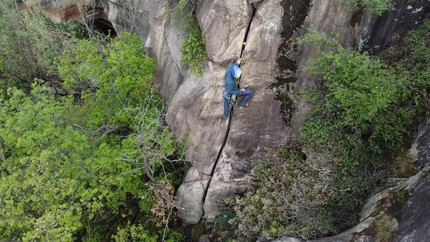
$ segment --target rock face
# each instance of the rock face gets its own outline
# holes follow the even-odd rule
[[[429,155],[430,145],[428,141],[430,136],[430,123],[422,125],[419,130],[416,140],[408,154],[412,156],[424,167],[418,175],[425,176],[423,180],[415,189],[412,196],[408,200],[406,204],[402,209],[400,216],[400,220],[398,230],[398,235],[394,241],[396,242],[417,241],[426,241],[430,236],[430,223],[428,223],[430,216],[430,210],[428,202],[430,198],[430,176],[428,176],[430,169]]]
[[[127,1],[121,0],[102,0],[98,1],[92,0],[63,0],[59,1],[55,0],[41,0],[39,4],[42,8],[42,12],[47,16],[55,23],[66,22],[71,20],[75,20],[89,25],[93,24],[99,27],[103,26],[116,31],[117,32],[132,32],[137,34],[145,40],[149,40],[149,24],[148,1],[146,0]],[[25,7],[25,3],[21,3],[21,7]]]
[[[174,95],[180,84],[182,84],[188,74],[186,69],[182,67],[181,62],[182,55],[181,52],[181,45],[184,38],[183,33],[177,29],[173,28],[171,25],[171,19],[167,17],[169,9],[164,0],[148,0],[149,10],[150,40],[150,48],[156,64],[156,75],[158,82],[158,89],[160,94],[165,100],[169,100]]]
[[[404,33],[416,26],[428,15],[428,9],[430,6],[430,1],[412,1],[396,0],[392,2],[395,10],[391,11],[387,11],[381,16],[364,14],[361,18],[361,22],[360,26],[362,26],[356,37],[358,38],[358,45],[361,49],[370,51],[373,53],[377,54],[389,47],[399,42],[402,38]],[[355,17],[356,20],[364,13],[358,12]]]
[[[319,77],[308,73],[309,63],[320,49],[316,46],[298,45],[296,39],[306,33],[308,27],[329,34],[334,31],[340,34],[340,43],[348,48],[358,46],[376,53],[395,43],[412,27],[428,16],[430,2],[426,0],[395,0],[396,10],[387,12],[382,16],[370,15],[361,11],[351,12],[337,0],[239,0],[235,1],[213,0],[203,0],[196,9],[198,21],[205,36],[205,42],[209,58],[202,77],[195,76],[181,64],[181,45],[185,36],[181,31],[172,27],[171,19],[167,17],[169,10],[165,0],[138,0],[134,1],[112,0],[98,0],[58,1],[42,0],[39,5],[45,6],[46,14],[56,22],[79,18],[81,13],[108,22],[117,32],[126,31],[135,32],[145,39],[146,45],[155,59],[159,94],[169,103],[166,122],[177,137],[187,137],[190,141],[190,148],[185,157],[193,164],[177,193],[180,216],[185,223],[195,224],[203,217],[212,220],[228,208],[224,201],[246,191],[251,167],[261,159],[270,157],[272,149],[276,148],[283,142],[294,142],[300,135],[298,128],[301,120],[311,108],[308,104],[294,98],[293,93],[319,86]],[[221,97],[225,68],[243,54],[241,86],[254,90],[249,108],[237,108],[230,122],[223,116],[223,101]],[[399,224],[399,234],[403,238],[413,238],[413,231],[427,227]],[[425,195],[427,186],[417,188],[418,194]],[[414,215],[413,209],[405,208],[404,213]],[[343,242],[345,237],[339,236],[335,240]],[[360,241],[369,241],[364,234]],[[418,142],[427,143],[427,138]],[[287,242],[293,238],[284,238]]]
[[[241,86],[253,90],[254,94],[248,108],[241,108],[235,111],[227,139],[223,150],[219,150],[220,156],[204,203],[205,217],[209,219],[213,219],[226,209],[224,200],[235,196],[245,191],[247,186],[247,175],[251,169],[251,165],[257,161],[258,157],[262,157],[267,150],[276,146],[276,142],[282,139],[287,132],[287,128],[279,111],[282,103],[275,99],[276,93],[269,86],[275,82],[274,69],[276,62],[276,55],[271,54],[276,52],[281,41],[279,34],[282,29],[281,21],[282,11],[279,0],[263,2],[257,6],[254,17],[250,16],[247,22],[252,21],[249,30],[243,55]],[[222,74],[222,78],[218,78],[217,93],[221,90],[224,83],[224,79]],[[217,98],[221,101],[214,107],[222,111],[222,99]],[[236,47],[236,52],[231,54],[239,56],[241,49]],[[250,14],[249,8],[245,8],[243,15]],[[240,28],[243,21],[236,21]],[[221,72],[225,72],[225,65]]]
[[[205,44],[208,55],[211,61],[222,65],[226,65],[230,64],[239,57],[242,45],[247,29],[249,22],[252,20],[253,6],[245,0],[231,1],[214,0],[210,1],[204,1],[198,6],[197,15],[201,29],[205,34]]]
[[[144,39],[149,46],[149,34],[150,30],[149,13],[149,9],[148,0],[136,0],[132,1],[118,0],[103,0],[101,1],[96,1],[100,6],[103,11],[106,20],[110,22],[117,33],[124,32],[132,32],[137,34]]]
[[[202,78],[192,75],[184,80],[172,79],[161,81],[162,85],[178,86],[170,103],[166,121],[180,138],[187,134],[194,149],[190,150],[187,157],[193,165],[193,171],[189,172],[177,195],[179,205],[186,209],[179,212],[179,216],[187,223],[196,223],[203,217],[212,220],[228,208],[224,200],[246,191],[248,176],[251,168],[260,158],[269,157],[271,149],[277,147],[281,140],[294,140],[299,136],[298,127],[300,120],[310,108],[304,103],[293,99],[292,93],[317,86],[319,78],[308,73],[308,65],[319,49],[312,46],[296,46],[296,38],[306,32],[306,28],[313,28],[320,32],[329,33],[335,31],[341,35],[340,43],[349,49],[359,42],[358,36],[364,35],[364,31],[375,27],[375,22],[360,21],[368,16],[354,14],[337,0],[311,1],[268,0],[264,1],[237,1],[233,3],[222,1],[206,0],[197,9],[198,21],[205,35],[207,51],[210,59]],[[228,131],[228,121],[223,117],[221,93],[224,82],[224,69],[240,56],[242,39],[246,37],[246,44],[243,51],[241,86],[252,89],[255,93],[248,108],[236,110]],[[387,30],[388,35],[403,35],[407,29],[398,27]],[[151,39],[163,46],[168,45],[169,40],[154,37],[151,33]],[[169,63],[158,68],[163,70],[165,74],[176,68]],[[374,43],[383,44],[383,40],[371,35],[368,39]],[[423,6],[428,3],[420,1],[413,1]],[[361,20],[353,23],[353,17]],[[246,26],[250,23],[248,33]],[[385,32],[377,35],[385,36]],[[405,0],[397,3],[410,2]],[[416,21],[423,17],[417,16]],[[188,196],[192,190],[193,196]]]
[[[350,229],[332,237],[328,237],[309,241],[310,242],[330,242],[334,241],[343,242],[353,241],[357,242],[388,241],[393,241],[399,231],[399,215],[408,196],[413,193],[415,189],[425,176],[423,172],[420,172],[408,178],[394,179],[388,182],[388,187],[369,198],[364,205],[360,215],[359,224]],[[421,231],[417,240],[403,240],[406,241],[426,241],[422,235],[427,233],[428,224],[423,227],[420,227]],[[415,213],[415,217],[406,215],[410,220],[409,224],[414,224],[414,219],[418,218]],[[412,226],[406,226],[406,236],[410,236]],[[403,215],[400,221],[400,227],[404,226]],[[421,185],[416,189],[420,189]],[[410,204],[409,200],[406,204]],[[420,203],[422,207],[424,203]]]
[[[398,236],[394,241],[398,242],[413,241],[426,241],[430,236],[430,223],[428,222],[430,217],[430,205],[428,202],[430,198],[430,179],[428,176],[423,183],[418,186],[415,190],[413,196],[409,200],[404,208],[403,208],[401,216],[402,221],[399,226]]]

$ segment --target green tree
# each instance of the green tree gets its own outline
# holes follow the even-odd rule
[[[18,86],[21,88],[30,88],[33,78],[37,77],[45,80],[52,79],[56,77],[55,57],[60,54],[63,40],[78,37],[82,37],[82,31],[80,26],[77,22],[63,23],[55,26],[47,17],[42,14],[37,4],[29,6],[27,1],[0,1],[0,27],[2,31],[0,38],[0,77],[3,81],[0,84],[0,88],[5,94],[7,88],[13,86]]]
[[[366,55],[354,50],[346,50],[333,39],[322,36],[312,30],[302,41],[322,44],[327,49],[317,56],[311,67],[311,71],[321,73],[324,81],[321,89],[317,91],[309,91],[304,95],[316,104],[314,109],[302,128],[304,133],[303,142],[316,141],[323,143],[329,140],[336,140],[336,145],[349,160],[346,165],[360,164],[357,160],[358,152],[371,151],[370,155],[366,155],[367,162],[371,161],[375,165],[380,162],[383,154],[388,154],[401,144],[403,136],[407,134],[406,126],[411,122],[415,115],[415,109],[399,106],[407,97],[403,95],[408,92],[408,78],[402,75],[397,75],[394,69],[375,57]]]
[[[167,128],[162,123],[161,115],[164,109],[164,103],[155,93],[155,86],[152,82],[154,67],[153,60],[145,56],[141,47],[142,40],[131,34],[124,33],[117,38],[100,43],[93,40],[80,40],[66,49],[58,59],[58,70],[68,86],[78,91],[75,96],[64,96],[60,100],[50,93],[50,88],[40,87],[41,79],[33,84],[29,95],[16,88],[9,88],[7,93],[2,93],[0,101],[0,152],[1,156],[0,173],[0,207],[0,240],[45,241],[72,241],[78,239],[93,241],[110,240],[114,234],[127,228],[127,221],[136,221],[142,224],[139,230],[150,238],[165,237],[155,225],[156,217],[150,212],[157,199],[164,199],[164,204],[170,204],[169,211],[174,207],[170,191],[165,191],[159,181],[168,184],[176,183],[182,156],[181,147]],[[158,191],[162,198],[156,198],[153,191]]]

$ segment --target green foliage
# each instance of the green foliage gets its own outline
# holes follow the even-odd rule
[[[64,23],[57,25],[53,24],[50,19],[43,15],[38,7],[33,6],[32,11],[28,10],[22,11],[18,5],[21,4],[24,8],[26,3],[17,3],[20,1],[2,1],[0,4],[0,27],[2,31],[0,38],[0,57],[4,61],[0,76],[6,76],[0,86],[5,91],[8,87],[17,86],[21,88],[29,88],[34,77],[45,79],[51,77],[56,71],[55,58],[61,52],[62,44],[64,37],[72,38],[76,37],[83,38],[83,33],[80,24],[76,22]]]
[[[154,63],[152,59],[144,56],[141,41],[137,36],[126,33],[124,33],[113,42],[104,44],[100,44],[94,39],[81,40],[77,41],[77,47],[70,46],[59,58],[59,72],[61,76],[65,81],[65,85],[73,88],[80,89],[84,86],[90,87],[82,91],[81,99],[87,103],[92,105],[86,109],[82,109],[85,124],[89,126],[84,128],[94,128],[104,124],[114,125],[120,123],[128,123],[132,117],[129,112],[122,112],[125,106],[127,108],[137,107],[133,104],[144,103],[155,103],[151,107],[155,111],[147,115],[158,115],[159,111],[163,108],[161,98],[154,96],[155,86],[151,81],[154,71]],[[93,90],[97,90],[94,94]]]
[[[387,10],[393,10],[394,8],[393,4],[391,0],[342,0],[340,1],[348,5],[352,10],[356,10],[362,7],[371,13],[375,13],[379,15],[381,15]]]
[[[62,22],[57,26],[53,26],[60,29],[58,30],[63,34],[70,38],[75,39],[84,39],[87,35],[84,26],[77,21],[76,20],[74,21],[66,22]]]
[[[194,18],[188,20],[186,25],[188,30],[188,36],[183,42],[181,47],[182,53],[182,62],[186,65],[191,67],[192,71],[196,73],[197,75],[202,76],[203,72],[203,66],[202,61],[208,60],[208,57],[205,46],[204,39],[204,33],[201,31],[196,19]]]
[[[84,239],[88,241],[110,240],[118,227],[118,239],[127,231],[137,234],[144,231],[144,235],[135,235],[138,240],[144,237],[149,241],[162,237],[154,223],[156,219],[151,210],[156,200],[152,192],[158,179],[178,180],[181,174],[170,172],[180,165],[183,144],[178,145],[169,130],[162,124],[160,116],[165,108],[161,98],[155,94],[155,86],[152,82],[154,67],[153,60],[144,56],[141,46],[142,40],[135,36],[125,33],[118,38],[101,43],[93,40],[80,40],[66,49],[58,59],[58,70],[69,87],[78,91],[79,95],[58,97],[52,96],[50,88],[40,86],[41,80],[37,80],[31,87],[31,93],[27,94],[17,88],[10,88],[0,96],[0,194],[0,240],[45,241],[72,241]],[[127,227],[126,222],[132,220],[140,224]],[[175,233],[171,231],[170,236],[176,237]]]
[[[140,224],[135,225],[131,225],[130,220],[124,228],[119,228],[117,233],[111,237],[117,242],[127,242],[131,241],[148,242],[155,242],[159,241],[159,236],[155,235],[150,235],[152,234],[148,231]],[[168,242],[174,242],[181,241],[183,234],[179,233],[175,231],[170,230],[168,231],[169,235],[168,238],[163,241]]]
[[[300,142],[307,156],[305,161],[301,161],[299,154],[280,148],[280,156],[284,161],[277,161],[273,164],[256,166],[254,170],[260,181],[255,186],[255,190],[247,193],[241,198],[237,198],[234,207],[238,218],[235,223],[243,236],[256,236],[261,232],[270,238],[280,234],[287,234],[293,236],[301,236],[305,239],[323,236],[337,231],[344,226],[353,224],[364,199],[374,187],[377,181],[374,175],[394,153],[408,133],[407,127],[415,120],[422,117],[429,103],[427,98],[430,85],[429,72],[429,22],[410,32],[405,42],[392,53],[384,53],[384,58],[378,58],[366,55],[354,50],[346,50],[333,39],[312,31],[301,39],[302,43],[314,44],[323,50],[315,59],[310,70],[321,75],[323,82],[319,90],[310,90],[299,95],[314,103],[314,108],[301,127],[302,135]]]
[[[352,198],[357,194],[356,185],[352,183],[347,184],[349,177],[337,172],[334,165],[339,159],[330,154],[330,148],[324,152],[316,152],[312,150],[306,150],[307,158],[304,162],[298,155],[291,158],[283,158],[282,153],[275,159],[263,161],[260,166],[256,166],[253,171],[257,179],[252,185],[253,189],[250,190],[241,197],[236,197],[235,202],[230,202],[236,214],[231,222],[235,227],[235,231],[240,237],[244,237],[248,241],[254,241],[261,233],[271,240],[281,234],[293,237],[299,237],[306,240],[337,232],[340,228],[339,224],[346,225],[350,224],[351,217],[347,212],[354,206],[334,199],[342,196]]]
[[[118,213],[128,194],[144,195],[146,188],[143,182],[138,183],[134,181],[142,179],[143,171],[139,170],[128,172],[136,166],[119,160],[122,154],[131,149],[128,143],[133,137],[124,140],[120,146],[107,140],[95,146],[90,137],[86,136],[82,131],[77,130],[67,121],[73,111],[77,108],[70,99],[60,103],[48,97],[35,86],[32,95],[39,100],[34,101],[17,90],[10,94],[11,99],[3,104],[2,112],[9,114],[1,128],[3,145],[2,149],[7,156],[2,164],[1,191],[4,195],[1,202],[6,209],[1,213],[2,221],[6,221],[5,227],[1,226],[1,230],[15,232],[2,234],[9,234],[18,237],[3,237],[3,239],[44,240],[54,240],[71,241],[75,233],[82,228],[82,222],[91,223],[96,223],[103,220],[104,214]]]
[[[222,231],[231,219],[233,219],[236,215],[234,211],[233,210],[229,210],[220,215],[215,219],[216,224],[217,222],[217,227],[216,227],[218,231]]]
[[[248,241],[255,240],[261,233],[269,238],[274,238],[281,234],[294,237],[300,237],[305,240],[330,235],[354,225],[364,200],[374,188],[379,178],[375,176],[402,143],[402,139],[408,134],[407,129],[411,122],[424,116],[429,104],[427,98],[430,85],[429,70],[429,62],[430,24],[427,22],[420,27],[410,32],[405,42],[399,47],[384,53],[383,58],[372,57],[353,50],[346,50],[334,40],[312,31],[302,39],[303,43],[313,44],[322,50],[310,67],[312,71],[321,75],[323,82],[319,89],[303,92],[299,95],[314,103],[314,108],[301,127],[302,134],[301,145],[304,156],[299,151],[280,148],[278,158],[261,162],[252,169],[258,180],[252,184],[252,188],[242,196],[228,202],[234,209],[236,216],[231,222],[235,227],[235,232]],[[402,199],[402,193],[397,195]]]
[[[151,236],[140,224],[138,225],[132,225],[128,222],[126,227],[124,228],[119,228],[117,233],[111,237],[117,242],[140,241],[145,242],[157,242],[157,238],[156,234]]]
[[[176,8],[180,10],[184,10],[191,6],[195,6],[203,0],[175,0],[173,2],[176,4]]]
[[[373,162],[373,165],[377,167],[383,155],[388,154],[401,144],[403,136],[407,134],[405,127],[411,122],[415,114],[413,109],[405,108],[398,105],[408,98],[403,94],[407,93],[408,79],[395,73],[394,70],[378,59],[360,53],[356,51],[348,51],[331,39],[323,37],[312,31],[304,40],[308,42],[319,43],[323,38],[329,47],[316,58],[311,68],[313,72],[321,72],[324,82],[323,88],[319,91],[310,91],[302,95],[317,104],[302,128],[304,134],[302,141],[306,143],[312,140],[322,144],[333,139],[335,146],[344,154],[346,166],[353,166],[361,164],[357,159],[360,153],[366,151],[367,155],[362,159]]]
[[[172,13],[171,17],[173,21],[172,25],[177,28],[183,30],[187,36],[184,40],[181,46],[182,56],[182,63],[187,66],[191,67],[191,70],[198,75],[202,77],[203,71],[203,62],[207,60],[208,56],[206,51],[205,44],[204,34],[201,30],[196,18],[194,10],[195,6],[201,1],[199,0],[196,1],[192,0],[180,0],[179,2],[172,4],[176,6],[175,7]]]
[[[420,26],[414,29],[409,32],[404,43],[396,53],[387,53],[386,58],[389,62],[395,61],[396,67],[396,72],[400,75],[405,75],[408,79],[409,88],[413,89],[414,94],[418,92],[419,95],[415,95],[416,98],[423,95],[426,91],[426,87],[430,79],[430,53],[429,49],[430,45],[430,21],[427,20]]]

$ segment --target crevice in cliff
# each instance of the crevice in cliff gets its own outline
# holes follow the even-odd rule
[[[294,91],[295,84],[297,80],[296,76],[297,66],[296,60],[292,58],[294,53],[298,51],[294,39],[294,35],[304,22],[310,7],[311,0],[295,1],[297,0],[281,0],[281,6],[284,10],[282,18],[282,28],[281,37],[283,41],[278,48],[276,69],[276,77],[277,83],[270,85],[270,88],[276,90],[276,98],[274,99],[281,101],[281,111],[283,120],[287,126],[291,126],[293,114],[296,111],[293,100],[291,99],[291,95]]]
[[[243,43],[242,41],[242,46],[240,56],[241,57],[243,56],[244,48],[245,50],[246,43],[250,29],[252,21],[255,15],[256,11],[256,9],[254,5],[252,3],[252,12],[251,17],[249,22],[245,33]]]
[[[204,193],[203,198],[202,204],[204,204],[206,200],[207,194],[216,168],[218,164],[219,160],[229,136],[231,123],[234,112],[234,105],[232,109],[230,110],[230,114],[228,119],[228,123],[223,142],[221,146],[211,171],[209,180]],[[252,5],[252,11],[248,24],[244,37],[240,54],[240,58],[242,58],[246,45],[246,43],[250,29],[252,21],[253,21],[256,11],[254,4],[250,4]],[[238,83],[238,87],[240,87],[240,78],[239,76]],[[204,216],[205,211],[203,209],[203,218]]]

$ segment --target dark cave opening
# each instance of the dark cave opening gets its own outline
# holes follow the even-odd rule
[[[111,22],[102,18],[99,19],[95,20],[94,21],[91,26],[93,30],[99,33],[101,33],[107,36],[114,37],[118,36]]]

